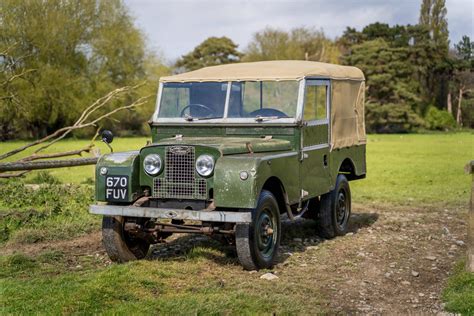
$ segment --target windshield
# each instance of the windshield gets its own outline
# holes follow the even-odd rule
[[[223,118],[227,89],[228,83],[206,82],[204,83],[192,82],[190,83],[165,83],[163,86],[162,94],[158,118],[177,118],[181,117],[186,118]]]
[[[296,115],[299,85],[299,81],[243,81],[230,83],[232,89],[228,89],[228,83],[214,82],[163,83],[161,98],[157,118],[183,118],[188,121],[224,118],[227,95],[227,90],[229,90],[227,118],[232,119],[245,119],[262,121],[285,118],[294,118]]]
[[[253,82],[250,81],[246,82],[236,82],[232,83],[231,93],[229,103],[229,112],[228,117],[233,118],[248,118],[265,117],[284,118],[295,117],[297,107],[298,91],[299,83],[296,81],[267,81]]]

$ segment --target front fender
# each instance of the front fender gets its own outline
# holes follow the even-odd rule
[[[129,180],[128,182],[127,195],[124,202],[132,202],[140,195],[139,172],[139,151],[131,151],[127,152],[123,152],[107,154],[100,157],[96,165],[96,201],[106,201],[105,195],[106,187],[106,176],[127,176]],[[100,169],[105,166],[107,169],[107,175],[100,175]]]
[[[217,207],[244,208],[253,208],[256,206],[257,188],[257,168],[259,161],[252,157],[230,156],[222,156],[216,163],[214,174],[214,202]],[[248,174],[248,178],[245,180],[240,179],[240,173],[245,170]]]
[[[298,201],[299,166],[298,159],[296,152],[279,154],[263,154],[243,156],[244,155],[226,156],[222,157],[216,162],[214,181],[214,199],[216,207],[239,208],[252,209],[256,207],[259,195],[267,180],[271,177],[276,177],[281,181],[290,201],[294,203]],[[248,174],[248,179],[244,180],[240,179],[240,173],[245,170]]]

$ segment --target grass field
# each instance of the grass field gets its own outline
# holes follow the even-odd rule
[[[234,256],[226,256],[232,251],[213,242],[183,238],[183,244],[193,244],[184,250],[170,244],[168,252],[179,254],[120,265],[110,264],[101,249],[76,243],[77,237],[87,240],[88,236],[96,236],[100,225],[100,218],[87,214],[87,205],[92,202],[93,166],[48,171],[53,180],[74,184],[66,188],[55,184],[36,190],[23,188],[23,182],[38,182],[38,172],[31,172],[24,181],[0,182],[0,251],[0,314],[36,313],[45,314],[96,313],[117,314],[141,313],[190,314],[247,314],[295,313],[299,314],[331,312],[328,293],[317,287],[318,274],[307,275],[299,265],[286,275],[285,265],[308,255],[307,250],[289,258],[276,269],[283,273],[279,282],[264,281],[240,268]],[[463,173],[463,166],[474,157],[473,135],[468,133],[453,134],[407,135],[370,135],[367,150],[368,179],[351,183],[353,201],[363,205],[386,205],[390,208],[428,207],[434,210],[449,208],[454,214],[466,209],[471,178]],[[449,281],[445,296],[449,310],[456,312],[474,312],[474,303],[468,303],[473,296],[474,278],[458,269],[458,273]],[[115,151],[137,149],[146,143],[146,138],[117,138],[113,143]],[[66,140],[50,151],[66,150],[87,145],[88,141]],[[331,261],[332,243],[319,244],[318,257]],[[20,142],[1,143],[0,153],[22,144]],[[48,249],[38,249],[36,243],[48,242]],[[351,244],[347,236],[339,242]],[[347,263],[349,271],[354,271],[353,263]],[[102,152],[107,152],[106,147],[99,143]]]

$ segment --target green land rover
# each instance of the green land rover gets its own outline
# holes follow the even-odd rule
[[[96,204],[90,207],[90,213],[103,215],[103,244],[112,261],[122,262],[145,258],[152,244],[162,242],[173,233],[198,233],[219,237],[235,245],[238,258],[245,269],[270,268],[276,262],[281,235],[281,217],[287,217],[290,221],[302,216],[316,220],[317,234],[327,239],[347,233],[351,209],[351,195],[348,181],[364,178],[366,174],[364,108],[365,78],[358,68],[307,61],[269,61],[265,62],[241,63],[209,67],[160,79],[156,109],[150,123],[153,140],[139,151],[106,154],[99,159],[96,169]],[[102,140],[110,142],[113,135],[105,133]]]

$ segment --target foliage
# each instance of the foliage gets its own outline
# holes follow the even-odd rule
[[[366,103],[366,130],[370,133],[403,133],[416,131],[419,128],[424,126],[424,122],[408,105],[401,103],[396,104],[394,103],[381,104],[377,103]]]
[[[268,27],[262,31],[258,32],[253,35],[253,39],[248,46],[245,51],[244,61],[281,60],[308,60],[334,63],[338,63],[339,51],[336,45],[324,35],[323,31],[302,27],[293,29],[288,32],[281,30]]]
[[[410,105],[414,105],[420,102],[417,92],[419,88],[416,83],[412,82],[413,78],[414,66],[406,61],[413,57],[409,49],[405,47],[392,47],[382,38],[377,39],[363,42],[352,46],[351,54],[344,57],[344,62],[362,69],[366,78],[367,92],[367,100],[371,102],[377,102],[381,104],[390,103],[406,103]]]
[[[435,45],[440,48],[444,50],[446,54],[449,46],[449,40],[448,23],[446,19],[447,12],[445,0],[422,0],[420,11],[419,24],[428,28],[430,31],[431,36]]]
[[[0,86],[0,138],[37,137],[43,136],[61,127],[71,124],[86,106],[106,93],[118,87],[144,81],[149,77],[145,68],[152,57],[146,50],[142,34],[133,24],[133,20],[121,0],[104,0],[68,1],[53,0],[43,1],[37,0],[20,2],[12,0],[0,1],[1,18],[0,23],[2,31],[0,35],[0,82],[5,83]],[[121,122],[113,124],[121,128],[134,123],[136,114],[129,115],[123,114],[119,117]],[[147,118],[140,118],[141,123]]]
[[[50,174],[49,172],[41,170],[32,178],[30,182],[32,183],[41,184],[60,184],[61,182],[57,177]]]
[[[210,37],[195,47],[193,51],[181,57],[182,58],[176,62],[176,67],[182,67],[189,71],[198,69],[204,67],[225,64],[239,62],[242,55],[237,49],[238,45],[236,44],[230,39],[226,37]]]
[[[449,84],[453,71],[453,62],[449,59],[448,52],[449,47],[445,0],[423,0],[421,5],[419,24],[414,26],[410,25],[397,25],[391,26],[379,22],[368,25],[360,31],[348,27],[338,42],[343,52],[342,60],[346,64],[360,67],[366,75],[368,90],[368,100],[372,105],[371,113],[368,112],[368,125],[374,125],[370,120],[369,114],[391,113],[390,109],[381,109],[375,112],[374,105],[378,104],[383,107],[392,103],[400,105],[400,108],[406,109],[406,119],[414,118],[415,113],[420,116],[426,113],[429,105],[433,105],[440,109],[447,109],[449,89]],[[394,115],[395,122],[386,121],[388,125],[399,127],[399,115]],[[408,129],[403,130],[413,130],[411,122],[407,121]],[[388,131],[391,129],[383,128]]]
[[[472,42],[469,36],[465,35],[464,35],[460,41],[455,46],[456,51],[459,58],[465,61],[468,61],[469,63],[466,67],[470,65],[472,69],[474,66],[473,61],[474,63],[474,42]]]
[[[429,129],[436,130],[448,130],[453,128],[456,126],[456,122],[451,114],[446,111],[437,109],[436,107],[430,106],[425,117],[425,120]]]
[[[97,228],[95,218],[87,212],[87,208],[93,201],[93,191],[91,187],[84,186],[49,184],[38,185],[37,187],[26,186],[22,180],[10,180],[0,186],[0,242],[10,241],[31,243],[46,240],[70,238]]]
[[[474,48],[474,44],[468,36],[463,36],[462,40],[457,45],[456,43],[454,53],[452,53],[450,62],[451,62],[453,69],[451,87],[451,93],[455,95],[456,103],[455,109],[457,123],[463,126],[474,128]]]
[[[446,303],[446,310],[452,313],[466,315],[472,315],[474,312],[474,274],[466,271],[464,262],[459,262],[456,268],[453,276],[451,276],[446,287],[443,292],[443,298]]]

